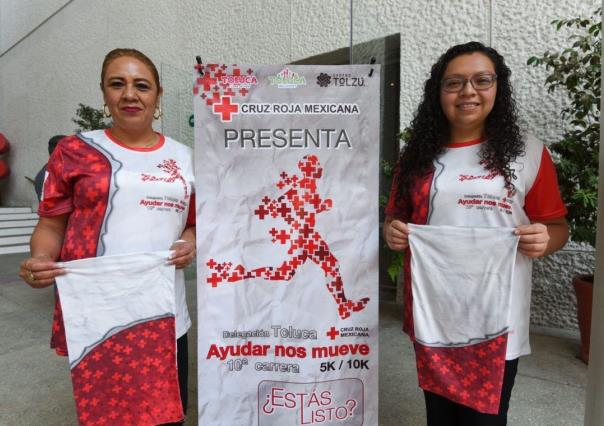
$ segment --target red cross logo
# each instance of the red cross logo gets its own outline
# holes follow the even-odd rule
[[[215,85],[217,81],[208,74],[210,73],[206,73],[203,78],[198,78],[197,83],[204,86],[204,91],[209,91],[213,85]]]
[[[220,100],[220,94],[217,92],[213,92],[211,98],[208,97],[206,100],[206,105],[212,105]]]
[[[335,327],[332,326],[328,332],[326,334],[331,340],[335,340],[336,337],[340,334]]]
[[[265,209],[266,208],[262,205],[261,205],[257,208],[259,209],[254,210],[254,213],[260,217],[260,219],[264,219],[265,216],[269,213],[270,213],[269,210]]]
[[[220,279],[219,275],[215,274],[217,273],[212,273],[212,275],[211,276],[207,278],[207,283],[211,285],[212,287],[216,287],[221,280]]]
[[[213,113],[221,115],[221,121],[230,122],[232,118],[230,114],[237,114],[239,111],[239,104],[231,104],[231,98],[226,96],[221,98],[221,103],[213,103]]]
[[[224,70],[220,69],[214,74],[214,76],[219,84],[220,83],[222,79],[222,77],[226,75],[223,71]]]
[[[284,230],[281,230],[280,233],[275,236],[275,237],[281,244],[285,244],[287,240],[291,239],[290,238],[289,234]]]

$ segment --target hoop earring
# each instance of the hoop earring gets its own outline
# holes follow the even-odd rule
[[[107,118],[111,117],[111,114],[106,104],[104,104],[103,107],[103,115],[106,119]]]
[[[163,111],[162,113],[161,105],[157,105],[153,115],[153,117],[156,121],[157,120],[163,116]]]

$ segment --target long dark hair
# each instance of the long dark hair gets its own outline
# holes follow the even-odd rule
[[[476,41],[450,47],[432,67],[430,77],[425,83],[423,97],[411,123],[408,141],[401,151],[398,162],[398,181],[397,201],[409,200],[411,188],[416,179],[426,176],[432,171],[434,159],[443,154],[450,137],[450,125],[442,110],[440,100],[441,80],[450,61],[461,55],[475,53],[484,54],[493,62],[497,77],[497,92],[493,108],[485,120],[484,136],[488,139],[482,145],[479,156],[486,169],[503,176],[505,180],[505,187],[509,190],[514,190],[513,180],[516,176],[510,164],[524,151],[524,144],[517,121],[517,110],[510,82],[511,71],[506,65],[502,56],[494,49]]]

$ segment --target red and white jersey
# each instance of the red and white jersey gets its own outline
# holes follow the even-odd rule
[[[159,143],[150,148],[129,148],[114,138],[108,130],[98,130],[64,138],[60,142],[49,160],[43,196],[39,209],[39,215],[48,217],[69,214],[60,260],[65,261],[98,256],[167,250],[180,236],[187,224],[194,224],[194,179],[191,149],[161,134]],[[176,336],[180,337],[187,331],[191,323],[186,304],[183,270],[176,270]],[[57,302],[52,345],[61,353],[66,353],[60,307]]]
[[[502,176],[488,172],[480,162],[481,140],[449,145],[441,156],[435,160],[432,172],[413,181],[409,198],[397,200],[397,183],[395,178],[386,215],[411,224],[428,225],[426,229],[410,226],[410,244],[416,248],[406,250],[404,261],[404,293],[403,328],[414,342],[420,387],[484,413],[497,414],[499,407],[505,359],[513,359],[531,352],[528,339],[530,307],[532,261],[516,251],[512,230],[519,225],[563,217],[566,210],[559,193],[555,169],[548,151],[538,140],[528,137],[525,144],[525,152],[513,162],[515,191],[507,191]],[[444,309],[445,317],[437,328],[433,327],[434,311],[418,316],[418,310]],[[430,342],[471,343],[466,345],[425,345],[426,340]],[[450,314],[446,309],[458,310],[455,320],[445,318]],[[491,245],[509,252],[495,254],[490,252]],[[463,304],[470,304],[476,316],[472,319]],[[469,272],[478,268],[475,281],[469,280]],[[489,284],[492,278],[507,283],[506,288],[498,282]],[[473,289],[462,289],[470,283],[475,285]],[[494,265],[499,260],[506,260],[502,265]],[[457,277],[448,272],[457,269]],[[475,324],[487,329],[475,330]],[[496,241],[505,238],[508,244]],[[452,294],[460,287],[460,294]]]
[[[528,135],[525,139],[525,152],[511,165],[515,174],[513,181],[515,188],[513,193],[505,189],[503,177],[490,172],[480,163],[479,152],[482,140],[476,140],[448,145],[443,155],[434,161],[434,172],[416,181],[411,192],[411,200],[396,202],[396,182],[394,183],[386,214],[404,221],[419,224],[473,227],[514,227],[525,224],[566,216],[566,209],[560,197],[555,169],[548,150],[542,143]],[[521,254],[517,254],[511,298],[510,329],[506,358],[511,359],[530,353],[528,334],[529,328],[532,263],[530,259]],[[413,337],[413,320],[411,312],[412,299],[409,255],[405,260],[405,313],[404,329]]]
[[[554,166],[546,147],[538,140],[528,136],[525,146],[525,153],[510,165],[516,176],[513,181],[516,191],[506,190],[503,176],[487,171],[479,160],[480,140],[448,145],[445,153],[434,162],[434,176],[430,189],[429,206],[427,224],[469,227],[514,227],[536,221],[558,218],[566,215],[566,209],[560,197]],[[529,314],[531,293],[532,260],[518,252],[514,272],[510,310],[510,331],[507,349],[506,359],[513,359],[530,353],[529,338]]]

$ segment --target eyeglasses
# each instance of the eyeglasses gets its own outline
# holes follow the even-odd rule
[[[444,78],[441,82],[441,89],[446,92],[451,93],[457,93],[464,89],[469,80],[474,89],[481,91],[490,89],[495,83],[497,79],[497,75],[488,73],[475,74],[469,78],[465,78],[460,76],[455,76]]]

